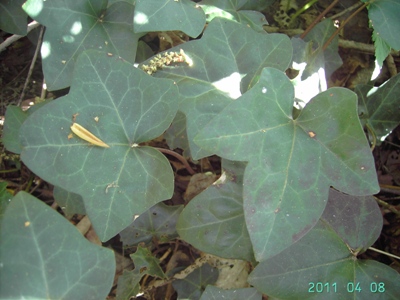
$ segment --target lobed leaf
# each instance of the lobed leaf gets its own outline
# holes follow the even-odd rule
[[[281,34],[274,34],[258,33],[244,25],[231,21],[219,18],[215,18],[208,26],[200,40],[191,41],[170,50],[178,52],[181,48],[189,56],[193,63],[192,67],[166,67],[154,76],[159,77],[171,78],[177,83],[181,97],[180,109],[186,116],[187,123],[186,128],[192,158],[197,159],[211,155],[209,151],[199,148],[193,141],[194,136],[217,114],[226,106],[256,83],[263,67],[270,66],[283,71],[289,66],[292,55],[292,47],[288,37]]]
[[[94,0],[72,1],[55,0],[51,1],[39,0],[27,0],[23,7],[30,17],[46,26],[46,30],[41,49],[44,76],[49,90],[57,90],[65,88],[71,85],[72,77],[77,58],[83,51],[90,49],[100,50],[106,53],[114,53],[133,63],[136,55],[137,41],[142,36],[133,32],[133,5],[122,1],[116,2],[107,8],[107,0]]]
[[[224,158],[239,161],[248,161],[244,177],[244,188],[243,193],[246,222],[257,261],[264,260],[280,252],[304,236],[317,222],[325,207],[328,196],[328,189],[330,185],[346,193],[357,195],[369,195],[379,191],[373,159],[357,115],[355,93],[341,88],[333,88],[313,98],[303,110],[297,119],[292,119],[293,101],[293,86],[284,73],[273,68],[265,68],[262,73],[259,82],[239,99],[229,105],[200,132],[194,140],[198,145]]]
[[[249,282],[260,291],[272,297],[283,299],[346,299],[395,299],[400,291],[400,275],[390,267],[372,260],[361,260],[356,257],[359,253],[365,251],[379,236],[383,221],[379,207],[372,197],[358,197],[350,196],[331,190],[327,207],[317,225],[305,236],[296,243],[276,256],[260,263],[249,276]]]
[[[130,224],[135,214],[140,214],[155,204],[170,197],[173,192],[173,174],[168,160],[156,149],[139,144],[159,136],[168,128],[174,117],[178,108],[177,89],[172,81],[152,78],[121,59],[95,51],[83,52],[78,60],[73,83],[69,94],[50,103],[33,113],[21,127],[23,149],[20,157],[30,169],[46,181],[82,196],[89,218],[102,241],[108,240]],[[73,136],[69,126],[76,121],[111,147],[103,148],[91,145],[79,138]]]

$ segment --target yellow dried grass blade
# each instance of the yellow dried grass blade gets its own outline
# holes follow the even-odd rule
[[[98,138],[90,132],[80,125],[76,123],[72,123],[74,124],[70,127],[72,131],[72,132],[82,139],[92,144],[100,147],[109,148],[110,146],[105,143]]]

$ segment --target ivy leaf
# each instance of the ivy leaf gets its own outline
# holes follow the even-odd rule
[[[400,30],[400,21],[398,17],[400,13],[400,4],[398,1],[386,0],[381,0],[379,1],[373,1],[369,3],[368,8],[368,15],[375,32],[391,47],[396,50],[400,50],[400,41],[398,37],[398,33]],[[362,2],[366,2],[368,0],[362,0]]]
[[[8,206],[2,220],[1,229],[1,238],[0,257],[1,265],[0,280],[1,284],[0,299],[104,299],[111,289],[115,272],[115,259],[113,251],[93,244],[87,240],[64,218],[50,207],[25,192],[21,192],[16,195]],[[61,276],[60,276],[59,270],[63,270]]]
[[[193,62],[193,67],[166,67],[154,76],[173,79],[177,83],[181,96],[180,110],[186,115],[187,125],[187,131],[192,159],[198,159],[210,155],[209,151],[199,148],[193,141],[194,136],[217,114],[227,105],[256,83],[263,67],[269,66],[284,71],[289,66],[292,55],[292,49],[290,40],[286,35],[259,33],[239,23],[219,18],[215,18],[208,26],[200,40],[191,41],[170,50],[178,52],[182,49]]]
[[[222,167],[224,171],[219,180],[198,195],[189,202],[180,215],[177,225],[177,229],[181,238],[201,251],[225,258],[232,258],[253,261],[254,257],[252,248],[244,217],[243,208],[243,174],[245,167],[245,163],[233,162],[222,160]]]
[[[218,278],[219,273],[217,269],[212,267],[208,264],[203,264],[200,268],[196,269],[191,273],[183,279],[173,281],[172,284],[174,288],[178,295],[178,299],[184,299],[199,300],[206,286],[215,283]]]
[[[197,4],[191,1],[187,0],[137,0],[136,4],[134,17],[135,33],[158,31],[171,31],[178,30],[182,31],[191,37],[196,37],[200,35],[204,27],[206,20],[204,13]],[[185,19],[181,17],[185,15]]]
[[[20,157],[30,169],[46,181],[83,196],[85,207],[95,229],[102,241],[108,240],[131,223],[135,214],[140,214],[155,204],[172,196],[173,190],[173,172],[167,159],[156,149],[138,144],[158,137],[167,129],[175,116],[178,106],[177,88],[170,80],[155,79],[118,58],[108,56],[100,52],[90,50],[79,57],[70,94],[54,101],[33,113],[21,127],[23,150]],[[109,145],[110,148],[97,147],[73,135],[70,130],[71,118]]]
[[[136,272],[142,274],[142,276],[146,274],[153,276],[156,276],[160,278],[167,278],[160,266],[160,260],[153,256],[150,250],[146,248],[139,245],[136,252],[130,255],[130,256],[134,263]]]
[[[55,0],[51,1],[39,0],[29,0],[22,6],[30,17],[45,25],[46,29],[41,50],[44,76],[49,90],[57,90],[70,86],[73,72],[78,55],[85,50],[92,49],[101,50],[105,53],[114,53],[133,63],[136,55],[137,41],[141,35],[133,33],[133,5],[122,1],[113,4],[107,8],[107,0],[96,1],[92,0],[72,1]]]
[[[21,126],[28,116],[41,107],[46,104],[50,100],[46,100],[30,107],[27,111],[23,111],[20,107],[12,105],[7,106],[5,117],[5,121],[3,130],[2,141],[7,150],[13,152],[17,154],[21,154],[21,147],[19,139],[19,131]]]
[[[7,108],[5,116],[6,121],[4,125],[3,132],[2,141],[7,150],[15,153],[20,154],[21,152],[21,146],[18,137],[19,131],[22,124],[27,118],[28,112],[24,112],[21,108],[17,106],[9,105]]]
[[[374,133],[378,139],[378,144],[380,139],[388,134],[399,124],[400,114],[398,107],[398,100],[400,96],[400,90],[398,86],[400,82],[400,74],[398,74],[388,80],[378,88],[374,88],[373,86],[363,85],[358,85],[356,91],[360,99],[360,106],[359,108],[362,120],[366,124],[368,124],[370,128]]]
[[[353,92],[340,88],[333,88],[320,94],[311,100],[295,120],[292,116],[294,93],[292,84],[283,72],[270,68],[264,68],[258,83],[240,98],[229,105],[204,128],[194,140],[197,144],[224,158],[239,161],[248,161],[244,178],[244,205],[246,222],[257,261],[264,260],[280,252],[305,235],[316,223],[324,210],[328,196],[328,189],[330,185],[348,194],[361,195],[373,194],[379,191],[373,159],[357,115],[357,97]]]
[[[389,54],[391,49],[387,42],[380,37],[376,32],[377,31],[373,31],[372,36],[372,40],[374,41],[375,51],[375,55],[377,63],[380,69],[382,69],[384,61]]]
[[[177,220],[183,208],[183,205],[168,206],[163,203],[159,203],[142,214],[129,226],[120,233],[121,240],[125,247],[130,246],[136,246],[140,243],[151,243],[152,241],[156,241],[160,243],[166,243],[177,237],[176,226]]]
[[[372,197],[356,197],[342,194],[331,189],[327,207],[318,223],[309,233],[296,243],[276,256],[260,263],[249,276],[249,283],[262,292],[272,297],[282,299],[311,299],[327,299],[327,293],[330,299],[397,299],[400,291],[400,275],[394,270],[388,266],[372,260],[357,259],[357,255],[363,252],[379,237],[383,221],[379,207]],[[283,282],[291,282],[289,289]]]
[[[53,196],[55,200],[62,210],[66,217],[71,217],[75,214],[79,214],[86,215],[86,212],[83,200],[81,196],[77,194],[70,192],[67,191],[58,186],[55,186],[53,190]]]
[[[123,273],[118,279],[116,300],[122,300],[129,299],[132,297],[136,297],[139,292],[140,288],[140,282],[143,276],[142,274],[135,269],[136,270],[129,271],[125,269],[124,269]]]

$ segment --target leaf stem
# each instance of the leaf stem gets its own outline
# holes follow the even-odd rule
[[[367,122],[365,126],[366,127],[368,131],[372,136],[373,141],[372,139],[371,151],[373,151],[376,145],[377,140],[376,135],[374,131]]]
[[[366,7],[369,3],[368,1],[361,6],[352,14],[346,19],[343,22],[325,43],[322,48],[322,50],[326,50],[326,49],[335,37],[346,24],[356,15]]]
[[[191,167],[186,159],[181,155],[180,154],[168,149],[162,148],[156,148],[158,147],[154,148],[160,151],[160,152],[168,154],[175,157],[176,158],[183,163],[185,167],[191,175],[197,174],[196,173]]]
[[[400,211],[399,211],[394,207],[386,202],[376,197],[374,197],[377,203],[383,207],[389,210],[393,213],[399,216],[400,216]]]
[[[10,173],[15,172],[20,170],[17,168],[13,168],[15,169],[4,170],[0,170],[0,173]]]
[[[33,71],[37,58],[39,51],[41,47],[44,33],[44,26],[42,26],[40,31],[39,35],[35,52],[27,75],[23,89],[21,93],[20,98],[18,102],[17,106],[20,106],[25,95],[26,90],[30,81]]]
[[[319,16],[315,19],[305,31],[301,34],[300,38],[303,39],[326,14],[340,1],[338,0],[334,0]]]
[[[368,249],[379,253],[382,254],[383,254],[390,257],[395,258],[399,260],[400,260],[400,257],[397,256],[383,251],[372,247],[369,247]]]

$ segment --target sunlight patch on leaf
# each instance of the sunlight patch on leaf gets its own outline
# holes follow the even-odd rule
[[[137,11],[135,11],[134,16],[134,24],[142,25],[145,24],[149,23],[149,21],[147,15],[141,12]]]
[[[237,72],[235,72],[230,75],[212,83],[213,86],[219,90],[225,93],[227,93],[230,98],[235,99],[236,99],[241,96],[240,88],[240,84],[241,80],[244,76],[245,75],[241,75]]]

